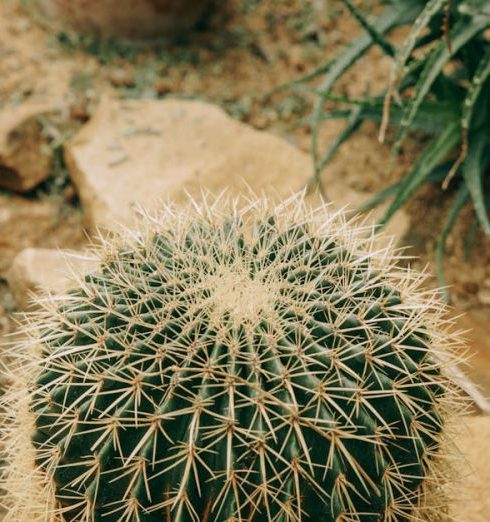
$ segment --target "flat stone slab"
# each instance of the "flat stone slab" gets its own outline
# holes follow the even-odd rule
[[[248,186],[259,195],[262,191],[285,196],[302,189],[311,173],[311,163],[308,156],[287,142],[273,135],[255,130],[248,126],[234,120],[218,107],[197,101],[167,100],[163,101],[151,100],[119,101],[104,99],[94,116],[67,146],[66,157],[71,176],[78,189],[86,214],[88,225],[92,229],[98,227],[111,229],[115,223],[130,224],[135,219],[134,207],[140,205],[149,210],[154,209],[164,200],[183,201],[188,195],[199,198],[204,188],[217,194],[226,189],[235,194],[246,191]]]

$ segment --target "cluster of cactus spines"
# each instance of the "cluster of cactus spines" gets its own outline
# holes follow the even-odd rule
[[[43,310],[33,314],[25,331],[30,336],[18,344],[19,363],[10,369],[13,383],[3,404],[11,416],[4,420],[5,465],[3,483],[9,521],[235,521],[299,522],[435,520],[443,510],[445,443],[448,425],[457,407],[457,386],[446,373],[459,337],[449,333],[444,308],[434,293],[419,289],[425,277],[400,267],[391,247],[377,247],[371,228],[324,207],[312,211],[299,196],[276,207],[264,200],[205,203],[181,210],[168,205],[158,217],[145,216],[138,232],[125,232],[117,239],[106,240],[100,251],[100,270],[80,277],[74,289],[63,296],[43,299]]]

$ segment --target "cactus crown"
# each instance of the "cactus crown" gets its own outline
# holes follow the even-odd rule
[[[79,279],[77,287],[65,296],[44,300],[44,310],[34,314],[29,331],[31,339],[18,345],[21,363],[14,368],[15,383],[6,398],[11,415],[2,430],[7,443],[4,483],[11,520],[41,520],[49,512],[51,520],[110,521],[362,521],[435,519],[441,508],[429,492],[445,485],[440,470],[446,459],[443,444],[457,389],[444,370],[459,339],[448,334],[444,310],[434,293],[418,290],[424,277],[397,266],[391,247],[376,249],[371,229],[324,208],[312,211],[297,197],[275,208],[266,201],[211,203],[180,211],[169,205],[158,218],[146,216],[139,232],[128,232],[102,246],[100,270]]]

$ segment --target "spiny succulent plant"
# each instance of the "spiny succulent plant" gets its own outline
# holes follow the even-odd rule
[[[371,227],[323,207],[311,210],[300,196],[276,206],[264,200],[205,203],[181,210],[168,205],[158,217],[145,216],[140,229],[106,241],[100,252],[100,269],[82,277],[67,295],[42,299],[43,310],[34,313],[17,348],[17,363],[11,365],[12,386],[3,403],[4,487],[8,521],[278,521],[371,521],[436,520],[444,511],[444,492],[448,481],[446,440],[450,424],[458,407],[458,391],[446,368],[454,361],[458,336],[447,332],[450,324],[435,293],[419,289],[424,277],[398,266],[391,246],[376,247]]]
[[[373,22],[349,0],[339,0],[364,28],[364,34],[333,59],[306,75],[282,87],[298,86],[323,75],[311,121],[312,131],[312,154],[315,162],[314,183],[321,183],[321,174],[341,145],[355,133],[363,122],[368,120],[382,122],[380,136],[384,141],[388,124],[396,129],[392,155],[397,156],[409,132],[423,133],[426,138],[420,156],[406,175],[392,184],[365,206],[370,207],[388,198],[392,198],[381,222],[386,223],[424,183],[439,182],[446,188],[451,181],[457,192],[438,241],[436,254],[440,285],[445,286],[443,266],[446,239],[463,207],[472,200],[479,227],[490,237],[490,221],[488,217],[489,191],[486,181],[490,165],[490,112],[488,92],[490,84],[490,2],[486,0],[389,0],[384,11]],[[374,45],[393,60],[392,72],[386,83],[386,90],[373,97],[352,98],[338,95],[334,91],[336,84],[352,66]],[[324,152],[319,149],[318,132],[324,121],[337,118],[346,120],[345,128]],[[399,47],[386,35],[395,28],[410,24],[410,33]]]

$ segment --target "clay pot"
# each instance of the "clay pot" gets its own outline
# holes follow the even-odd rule
[[[210,0],[38,0],[39,6],[52,21],[82,33],[91,34],[101,37],[119,37],[140,40],[154,39],[174,37],[190,29],[198,22]]]

